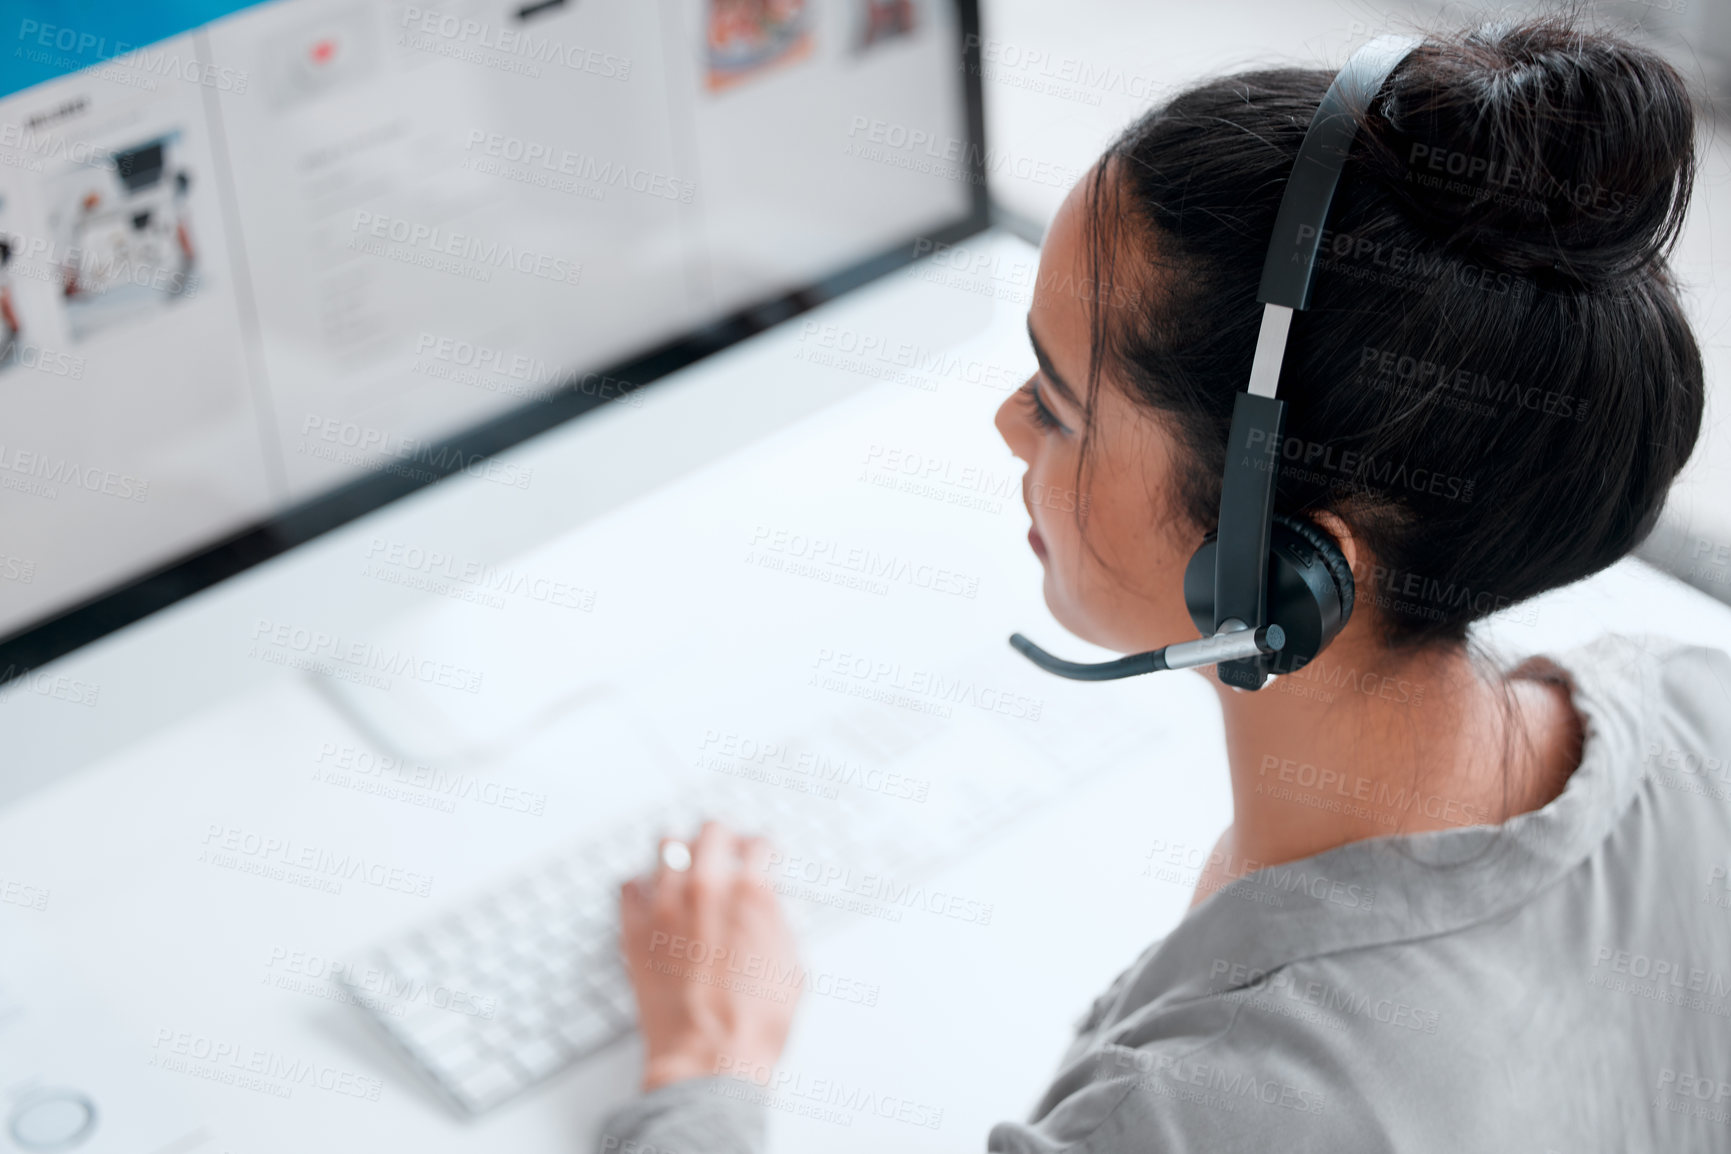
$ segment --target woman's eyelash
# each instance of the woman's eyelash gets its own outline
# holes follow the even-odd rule
[[[1058,430],[1063,428],[1062,423],[1042,401],[1032,379],[1021,389],[1036,425],[1045,430]]]

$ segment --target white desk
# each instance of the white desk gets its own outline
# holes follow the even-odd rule
[[[688,753],[706,726],[794,726],[840,700],[803,684],[816,653],[825,647],[981,676],[1044,702],[1046,722],[965,716],[978,755],[1010,761],[1015,742],[1050,742],[1075,709],[1106,706],[1154,719],[1165,739],[1056,806],[1004,830],[934,881],[995,911],[988,926],[911,911],[901,921],[863,920],[809,947],[808,966],[877,987],[875,1007],[808,996],[786,1058],[786,1070],[943,1112],[935,1130],[844,1109],[848,1124],[770,1111],[777,1150],[976,1150],[994,1119],[1022,1113],[1042,1087],[1073,1019],[1116,971],[1181,916],[1189,890],[1140,875],[1156,843],[1208,848],[1230,813],[1211,691],[1192,674],[1084,686],[1041,675],[1003,644],[1012,628],[1056,642],[1062,634],[1043,609],[1015,488],[994,505],[992,477],[1019,473],[989,422],[994,407],[1031,359],[1008,275],[926,280],[917,272],[874,286],[650,388],[641,408],[618,406],[512,450],[512,462],[535,470],[528,491],[461,477],[386,509],[70,657],[49,672],[102,686],[95,708],[27,694],[0,706],[43,784],[0,811],[0,877],[48,891],[43,910],[0,902],[0,932],[40,940],[115,1009],[123,1049],[136,1055],[139,1078],[181,1099],[212,1136],[203,1148],[249,1153],[348,1150],[588,1150],[599,1114],[631,1093],[640,1054],[628,1042],[474,1124],[459,1124],[375,1037],[360,1013],[290,966],[295,954],[346,960],[633,801],[656,768],[646,762],[605,773],[622,715],[647,720],[674,754]],[[379,749],[301,675],[259,657],[259,620],[317,630],[483,675],[478,694],[397,674],[388,691],[352,685],[349,697],[385,741],[454,741],[491,758],[476,774],[545,801],[540,816],[466,797],[445,810],[326,779],[331,749]],[[1492,632],[1513,650],[1556,648],[1609,629],[1670,631],[1685,621],[1700,639],[1731,648],[1731,610],[1631,560],[1585,585],[1540,600],[1529,624],[1502,622]],[[873,592],[757,564],[761,531],[818,534],[976,579],[971,598],[905,576]],[[380,1090],[376,1101],[299,1083],[286,1098],[149,1066],[164,1030],[330,1070]],[[199,859],[233,831],[363,859],[402,880],[431,878],[428,897],[354,880],[331,894]],[[379,578],[380,540],[564,581],[576,609],[509,592],[500,606],[411,590],[402,580],[426,572],[406,562]],[[597,727],[538,724],[547,702],[607,683],[631,700]],[[927,370],[873,385],[862,371],[889,363],[827,347],[865,338],[912,345]],[[925,491],[879,485],[891,448],[944,461]],[[1020,242],[998,237],[982,248],[1003,270],[1035,255]]]

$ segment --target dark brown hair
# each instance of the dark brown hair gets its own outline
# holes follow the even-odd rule
[[[1695,164],[1693,103],[1679,74],[1656,55],[1613,36],[1581,30],[1575,17],[1556,16],[1426,37],[1365,112],[1329,218],[1310,310],[1295,314],[1280,386],[1290,408],[1276,501],[1279,512],[1338,514],[1378,561],[1372,579],[1404,594],[1383,599],[1362,588],[1360,602],[1376,600],[1391,647],[1462,641],[1473,619],[1601,570],[1629,552],[1652,528],[1670,484],[1694,447],[1704,410],[1702,361],[1665,263],[1688,204]],[[1256,293],[1277,207],[1306,128],[1334,74],[1325,70],[1277,68],[1201,82],[1135,121],[1106,151],[1087,188],[1084,243],[1094,284],[1138,283],[1116,308],[1094,304],[1089,396],[1103,376],[1162,417],[1189,457],[1173,488],[1178,512],[1203,530],[1215,525],[1232,399],[1247,381],[1262,310]],[[1082,466],[1094,419],[1090,402]]]

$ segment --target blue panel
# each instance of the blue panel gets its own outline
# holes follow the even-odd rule
[[[91,66],[134,49],[195,29],[220,17],[259,4],[264,0],[4,0],[5,17],[0,18],[0,97]]]

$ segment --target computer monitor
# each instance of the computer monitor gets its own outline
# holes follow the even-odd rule
[[[414,489],[459,471],[510,486],[533,481],[490,453],[605,402],[633,402],[633,388],[720,346],[987,223],[975,0],[279,0],[273,3],[27,0],[0,56],[0,681]]]

